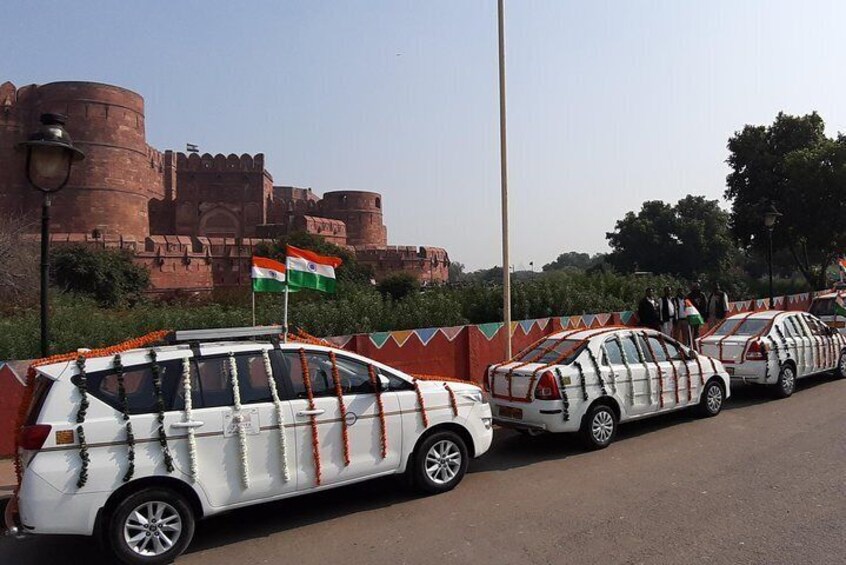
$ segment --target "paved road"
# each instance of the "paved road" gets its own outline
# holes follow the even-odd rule
[[[717,419],[699,420],[688,414],[671,415],[623,427],[617,442],[605,451],[584,454],[575,439],[552,437],[530,439],[499,429],[492,452],[472,464],[472,471],[458,489],[443,496],[423,498],[404,493],[392,478],[240,511],[202,522],[189,552],[178,561],[179,565],[286,563],[308,564],[491,563],[718,563],[722,564],[845,563],[846,555],[846,382],[825,377],[803,382],[792,399],[771,402],[756,389],[737,389],[735,399]],[[43,563],[90,564],[103,562],[87,539],[50,538],[20,542],[0,539],[0,563]]]

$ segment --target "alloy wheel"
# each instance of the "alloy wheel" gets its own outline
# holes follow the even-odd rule
[[[614,419],[612,414],[607,410],[599,410],[594,416],[591,426],[591,432],[596,442],[600,444],[604,444],[608,442],[613,434],[614,428]]]
[[[791,394],[795,387],[795,373],[791,367],[785,367],[782,374],[781,385],[782,391],[786,394]]]
[[[125,543],[136,554],[147,557],[159,556],[169,551],[180,538],[182,531],[182,519],[176,509],[168,503],[160,501],[148,501],[137,506],[128,516],[125,521],[123,530]]]
[[[719,385],[713,385],[707,390],[706,400],[707,408],[713,415],[720,411],[723,400],[723,395],[722,390]]]
[[[462,463],[461,452],[457,444],[448,439],[444,439],[433,444],[426,455],[426,461],[425,468],[428,478],[436,484],[443,485],[453,480],[459,473]]]

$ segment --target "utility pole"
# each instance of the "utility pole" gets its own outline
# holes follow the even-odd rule
[[[504,326],[506,339],[505,354],[506,361],[512,357],[511,334],[511,301],[509,231],[506,134],[506,93],[505,60],[504,13],[504,0],[498,0],[498,32],[499,66],[500,123],[500,150],[501,172],[502,247],[503,263],[503,304]]]

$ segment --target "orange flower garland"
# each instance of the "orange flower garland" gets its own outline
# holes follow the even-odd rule
[[[447,383],[444,383],[444,387],[447,391],[449,396],[450,402],[454,417],[458,417],[458,409],[456,396],[454,392]]]
[[[694,351],[695,357],[695,359],[698,367],[699,373],[700,383],[700,387],[705,385],[704,384],[704,372],[699,355],[695,352]]]
[[[318,429],[315,415],[310,415],[310,422],[312,437],[312,449],[316,480],[316,486],[320,486],[322,481],[321,463],[320,458]],[[309,410],[315,410],[313,390],[311,384],[309,368],[305,350],[301,347],[299,354],[304,385],[306,390]]]
[[[37,375],[36,367],[57,363],[72,361],[78,358],[80,354],[76,352],[71,352],[34,360],[27,370],[24,396],[18,410],[16,422],[15,471],[19,488],[22,477],[22,464],[19,454],[19,433],[24,424],[28,410],[32,400],[34,380]],[[110,356],[130,350],[143,348],[155,343],[161,342],[171,332],[168,330],[161,330],[125,341],[117,345],[92,350],[83,354],[85,358],[92,358]]]
[[[642,334],[645,343],[652,357],[658,373],[658,382],[659,388],[658,392],[659,398],[659,405],[662,409],[664,406],[663,391],[663,372],[658,362],[657,357],[649,341],[649,335],[644,331]],[[651,376],[647,378],[651,381]],[[648,369],[646,373],[649,373]]]
[[[380,384],[374,367],[372,364],[368,366],[370,381],[375,393],[379,413],[381,448],[381,456],[384,460],[387,455],[387,433],[384,407],[381,395],[382,393]]]
[[[434,375],[423,374],[413,373],[412,376],[416,379],[424,381],[442,381],[458,383],[463,384],[471,384],[476,385],[476,383],[472,381],[453,377]]]
[[[663,337],[663,333],[658,335],[658,340],[661,345],[663,351],[672,369],[673,376],[674,382],[674,391],[675,403],[679,405],[679,377],[677,369],[674,363],[670,357],[669,350]]]
[[[429,424],[429,421],[421,391],[419,387],[419,383],[417,379],[414,380],[414,386],[418,404],[420,409],[422,421],[424,428],[428,428]]]
[[[349,466],[351,461],[350,456],[350,451],[347,419],[346,421],[347,412],[343,397],[343,392],[339,372],[337,365],[337,359],[334,351],[330,350],[328,354],[332,365],[332,376],[340,412],[341,418],[341,424],[343,444],[343,449],[345,466]]]

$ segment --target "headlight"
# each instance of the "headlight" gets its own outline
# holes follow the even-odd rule
[[[483,403],[483,396],[481,390],[475,391],[468,391],[460,393],[462,397],[469,399],[476,403]]]

